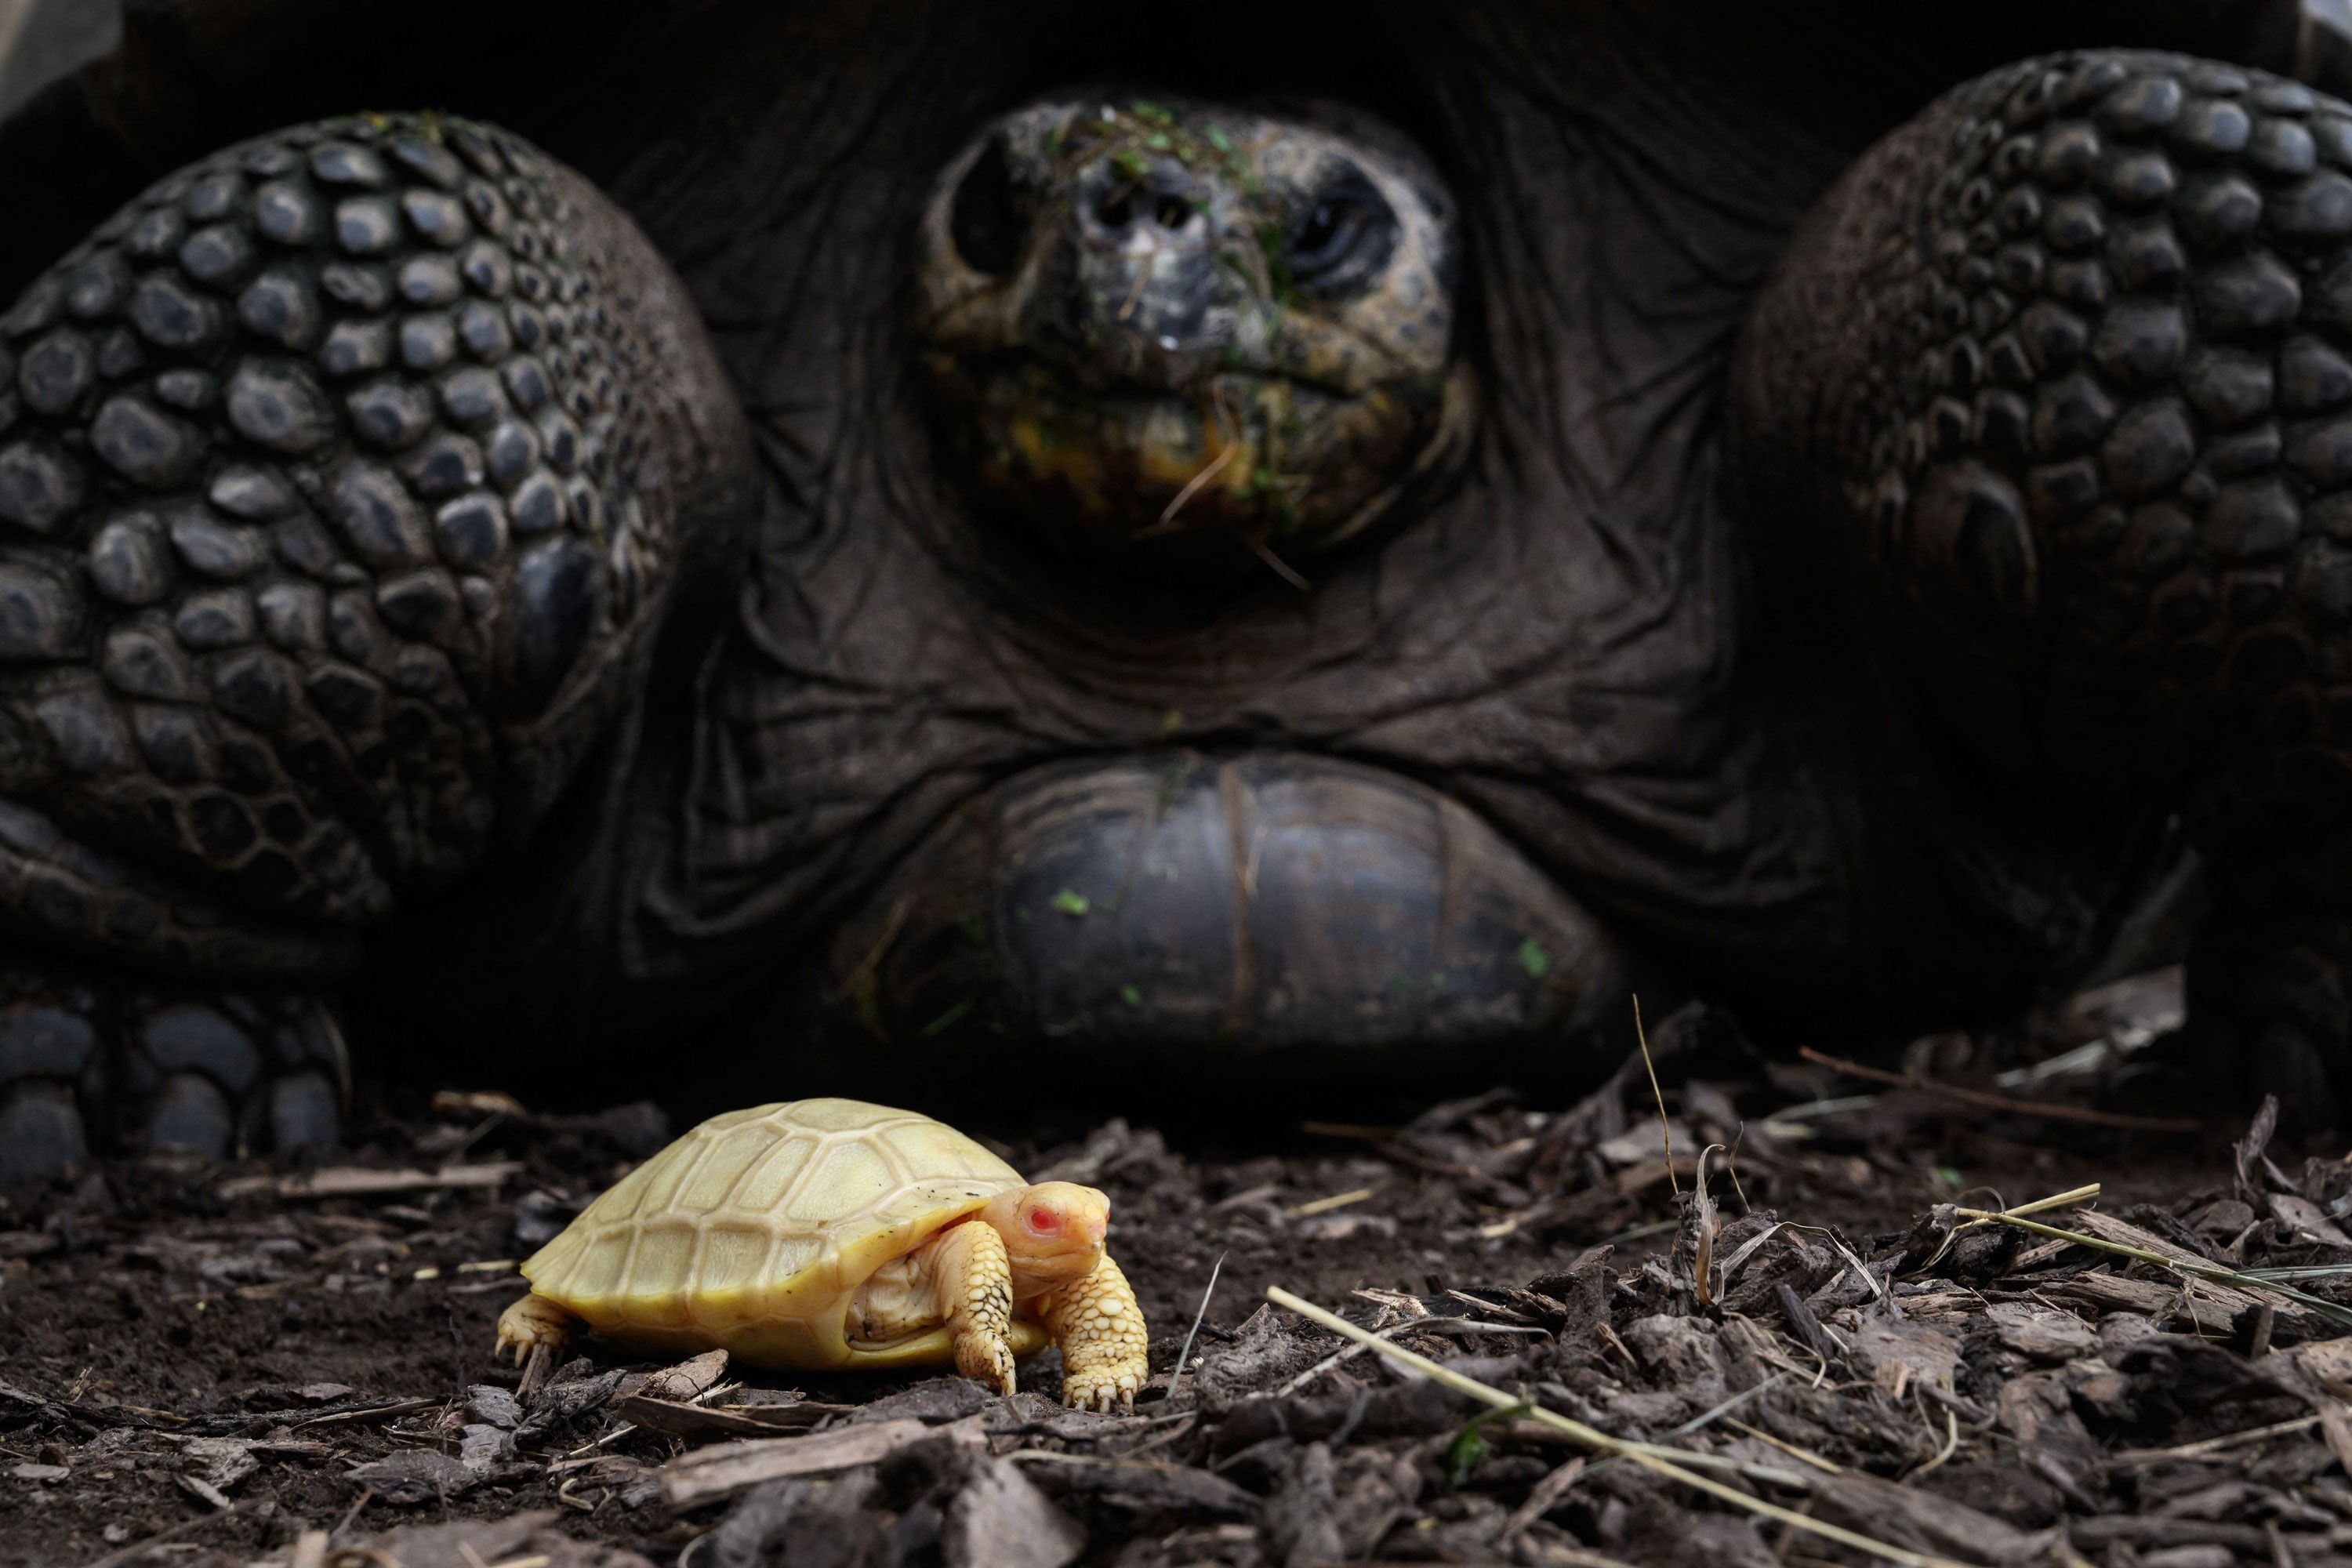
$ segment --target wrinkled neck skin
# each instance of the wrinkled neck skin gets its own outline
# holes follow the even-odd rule
[[[904,28],[919,70],[952,53],[967,96],[950,105],[882,91],[847,113],[833,83],[821,117],[789,81],[773,88],[761,135],[817,151],[744,184],[712,295],[789,523],[761,531],[735,625],[714,661],[674,837],[646,849],[626,934],[634,968],[675,973],[774,962],[838,931],[847,971],[877,942],[897,893],[880,884],[1003,779],[1070,759],[1275,750],[1362,765],[1430,786],[1486,826],[1578,901],[1677,942],[1815,963],[1848,942],[1856,916],[1835,764],[1801,761],[1824,721],[1786,721],[1737,686],[1750,630],[1741,542],[1721,524],[1716,419],[1722,358],[1785,230],[1835,166],[1798,132],[1723,132],[1724,106],[1655,77],[1608,8],[1590,7],[1574,30],[1400,13],[1372,30],[1399,118],[1452,178],[1462,212],[1466,300],[1456,348],[1479,388],[1480,426],[1458,482],[1351,548],[1299,564],[1307,593],[1265,571],[1215,594],[1074,565],[982,524],[947,472],[908,359],[903,293],[928,184],[1007,97],[969,83],[1026,46],[1020,28],[979,37],[944,10]],[[814,268],[848,292],[779,299],[771,280]],[[878,175],[904,205],[826,199]],[[661,217],[656,163],[625,184]]]
[[[619,159],[573,153],[681,266],[745,404],[770,484],[723,617],[712,617],[674,690],[692,689],[562,891],[570,927],[543,949],[596,955],[530,1022],[727,1004],[792,1039],[840,1024],[853,1038],[955,1042],[988,1006],[954,956],[959,930],[983,949],[1022,915],[1076,942],[1153,888],[1230,878],[1244,910],[1264,910],[1286,788],[1333,800],[1429,857],[1412,886],[1495,905],[1489,935],[1550,1037],[1616,1020],[1555,1004],[1565,980],[1622,998],[1633,984],[1610,942],[1677,953],[1723,997],[1837,995],[1853,1015],[1930,1002],[1933,986],[2021,959],[2005,931],[1956,930],[1937,865],[1874,761],[1863,703],[1819,637],[1786,636],[1776,577],[1806,571],[1789,540],[1757,536],[1723,460],[1725,371],[1750,304],[1800,217],[1863,146],[1952,81],[2024,47],[1998,29],[1925,19],[1898,49],[1833,6],[1377,6],[1288,21],[1234,11],[1143,42],[1087,8],[907,4],[714,8],[644,52]],[[909,323],[920,226],[940,174],[989,121],[1057,84],[1124,77],[1151,59],[1179,96],[1238,102],[1289,94],[1351,100],[1412,135],[1450,184],[1460,218],[1464,295],[1452,331],[1478,416],[1452,483],[1333,552],[1210,589],[1062,557],[976,516],[925,405]],[[1231,934],[1237,969],[1185,1012],[1112,984],[1075,1038],[1101,1039],[1136,1005],[1176,1046],[1265,1028],[1263,926]],[[1056,858],[1064,803],[1024,784],[1106,766],[1133,774],[1109,859]],[[1198,868],[1144,830],[1171,813],[1216,852]],[[1457,970],[1444,931],[1395,964],[1419,981]],[[918,884],[937,866],[971,868],[970,889]],[[1025,854],[1045,879],[1013,889],[1003,863]],[[1329,910],[1328,889],[1298,884],[1301,908]],[[1390,810],[1436,823],[1391,831]]]

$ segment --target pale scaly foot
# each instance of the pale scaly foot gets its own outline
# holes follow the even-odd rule
[[[1135,1397],[1148,1377],[1148,1335],[1143,1317],[1131,1288],[1116,1263],[1107,1255],[1087,1276],[1044,1299],[1043,1321],[1064,1353],[1064,1402],[1071,1407],[1105,1413],[1117,1409],[1132,1412]]]
[[[494,1355],[503,1356],[511,1351],[513,1362],[520,1365],[530,1351],[544,1347],[550,1359],[561,1352],[570,1335],[573,1317],[560,1305],[534,1292],[511,1304],[501,1315],[497,1325],[498,1339]]]

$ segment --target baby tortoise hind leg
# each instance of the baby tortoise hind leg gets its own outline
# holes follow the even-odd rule
[[[1149,1376],[1147,1328],[1140,1308],[1119,1267],[1107,1254],[1091,1273],[1044,1299],[1041,1315],[1065,1359],[1064,1400],[1070,1407],[1105,1413],[1132,1410],[1136,1396]]]
[[[567,1342],[576,1320],[572,1313],[548,1298],[533,1292],[511,1304],[498,1319],[495,1354],[504,1356],[510,1352],[519,1364],[526,1352],[544,1345],[551,1353],[560,1352]]]
[[[526,1367],[518,1389],[518,1397],[527,1397],[538,1389],[567,1345],[577,1319],[551,1300],[534,1292],[517,1300],[502,1312],[498,1321],[494,1358],[510,1355],[517,1364]]]

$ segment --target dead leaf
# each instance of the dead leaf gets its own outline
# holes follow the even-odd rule
[[[975,1416],[940,1427],[911,1419],[845,1426],[800,1436],[749,1440],[692,1451],[668,1462],[659,1472],[664,1496],[675,1507],[697,1506],[768,1480],[824,1474],[874,1463],[910,1445],[938,1436],[961,1447],[980,1447],[986,1439]]]

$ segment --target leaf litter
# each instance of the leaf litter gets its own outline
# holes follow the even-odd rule
[[[1005,1146],[1024,1170],[1101,1184],[1114,1198],[1114,1244],[1152,1320],[1155,1377],[1131,1416],[1064,1409],[1052,1352],[1003,1399],[953,1378],[779,1376],[708,1355],[663,1366],[589,1342],[528,1391],[488,1352],[520,1258],[667,1135],[656,1111],[539,1115],[501,1096],[453,1092],[365,1126],[329,1168],[146,1163],[0,1198],[0,1563],[209,1568],[751,1568],[763,1564],[1507,1563],[1589,1568],[1892,1563],[2120,1568],[2352,1566],[2352,1175],[2340,1149],[2289,1150],[2271,1113],[2202,1135],[2161,1129],[2110,1102],[2174,993],[2162,981],[2085,996],[2015,1032],[1922,1042],[1895,1064],[1762,1058],[1727,1015],[1696,1005],[1658,1022],[1620,1070],[1576,1105],[1543,1109],[1497,1090],[1437,1105],[1397,1127],[1308,1121],[1282,1147],[1235,1150],[1112,1121],[1069,1144]]]

